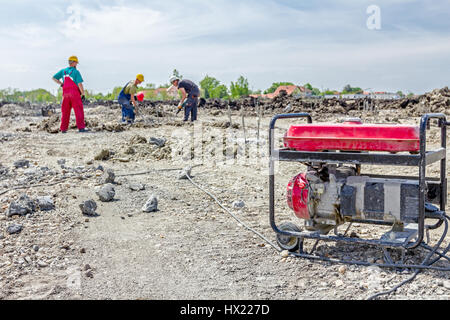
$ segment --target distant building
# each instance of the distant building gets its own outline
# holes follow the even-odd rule
[[[288,95],[292,95],[295,97],[307,97],[312,96],[312,91],[306,88],[301,86],[291,85],[289,85],[285,86],[279,86],[275,91],[275,92],[267,94],[254,94],[249,96],[252,97],[256,98],[260,97],[272,99],[278,96],[283,92],[285,92],[287,96]]]
[[[167,88],[161,88],[146,90],[144,90],[145,96],[150,98],[162,100],[168,97],[171,98],[176,99],[178,96],[178,91],[174,86]]]
[[[332,95],[324,95],[324,98],[327,99],[334,99],[332,98],[339,99],[341,97],[340,94],[334,94]]]
[[[367,95],[363,94],[342,94],[341,97],[343,99],[363,99],[368,97]]]
[[[171,97],[176,98],[180,95],[179,94],[177,88],[173,86],[170,87],[166,90],[168,95]]]
[[[399,95],[395,93],[383,92],[374,92],[369,95],[370,98],[384,100],[393,100],[400,99],[400,97]]]
[[[394,93],[382,92],[364,92],[361,94],[343,94],[325,95],[324,98],[330,99],[334,98],[349,99],[366,99],[366,98],[382,100],[394,100],[402,98],[398,95]]]
[[[332,93],[334,94],[325,94],[324,97],[326,99],[340,99],[341,97],[341,93],[336,91],[334,92]]]

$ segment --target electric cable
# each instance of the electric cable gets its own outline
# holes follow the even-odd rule
[[[379,297],[384,295],[388,295],[396,291],[401,287],[406,284],[414,280],[421,271],[421,269],[417,269],[411,277],[403,281],[399,284],[389,290],[384,292],[378,293],[368,298],[367,300],[373,300]],[[428,264],[428,260],[433,256],[440,246],[445,238],[446,235],[448,230],[448,217],[446,216],[444,221],[445,225],[445,230],[443,234],[438,242],[433,249],[426,257],[421,265],[428,266],[435,262],[433,262],[430,264]],[[440,259],[439,257],[438,260]],[[437,260],[434,261],[436,262]]]
[[[39,187],[47,187],[52,186],[65,182],[64,180],[68,179],[74,177],[66,177],[60,179],[64,179],[60,181],[47,184],[33,184],[25,186],[19,186],[7,189],[1,192],[0,191],[0,195],[6,194],[6,193],[11,191],[25,189]]]
[[[186,176],[191,183],[196,187],[208,195],[226,212],[234,218],[234,219],[248,230],[254,233],[268,244],[273,247],[276,251],[281,252],[281,249],[279,248],[275,245],[269,240],[261,234],[243,222],[235,215],[228,209],[222,205],[218,199],[211,193],[193,181],[189,174],[186,174]]]

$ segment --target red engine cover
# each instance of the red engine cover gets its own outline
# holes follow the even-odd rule
[[[289,183],[287,189],[287,201],[288,205],[295,213],[298,218],[305,219],[310,219],[310,216],[308,208],[308,197],[309,193],[308,186],[308,182],[306,178],[306,174],[302,173],[292,179]]]
[[[356,151],[377,151],[400,152],[418,152],[420,148],[419,128],[415,126],[400,125],[360,124],[351,122],[342,124],[315,124],[295,125],[290,127],[284,138],[284,147],[299,151],[314,151],[333,150]]]

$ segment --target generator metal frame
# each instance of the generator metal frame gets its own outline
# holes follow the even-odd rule
[[[316,152],[298,151],[286,149],[275,149],[274,139],[276,122],[281,119],[288,119],[305,118],[309,124],[313,122],[310,113],[296,113],[292,114],[280,114],[273,117],[270,123],[269,140],[269,215],[271,228],[279,235],[299,238],[299,253],[293,253],[295,255],[312,259],[331,260],[326,258],[319,257],[305,252],[303,246],[304,239],[314,239],[318,241],[327,241],[353,243],[378,246],[382,248],[388,261],[392,262],[385,248],[401,248],[403,255],[406,250],[414,249],[424,245],[425,229],[437,229],[442,225],[446,218],[445,210],[447,202],[446,153],[448,123],[444,114],[438,113],[425,114],[420,120],[420,150],[418,154],[405,154],[336,152]],[[414,242],[407,240],[403,243],[382,240],[353,238],[337,234],[333,235],[324,235],[317,232],[300,232],[280,230],[276,224],[275,219],[275,162],[290,162],[340,164],[353,164],[359,167],[363,165],[381,165],[418,167],[418,176],[410,177],[384,176],[365,174],[363,176],[376,177],[410,179],[419,181],[419,206],[417,238]],[[441,147],[435,150],[427,151],[427,136],[426,132],[432,119],[436,119],[441,130]],[[427,181],[429,186],[433,186],[435,192],[438,192],[434,204],[439,204],[439,211],[433,212],[426,211],[425,207],[427,196]],[[440,161],[440,178],[426,178],[426,167]],[[393,222],[363,220],[365,221],[354,220],[349,222],[384,225],[393,225]],[[425,219],[439,220],[433,225],[425,225]],[[371,263],[362,262],[358,264],[366,265]]]

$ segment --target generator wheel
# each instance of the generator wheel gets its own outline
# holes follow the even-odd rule
[[[277,234],[277,242],[281,249],[290,251],[291,252],[296,251],[299,247],[299,239],[296,237],[291,237],[279,234]],[[301,230],[294,224],[289,222],[285,222],[280,225],[279,229],[283,231],[287,231],[300,232]]]

